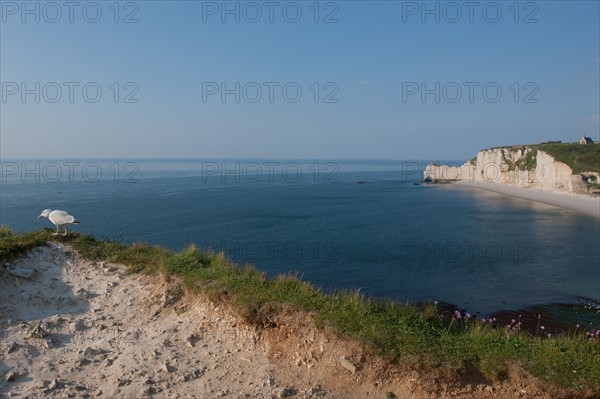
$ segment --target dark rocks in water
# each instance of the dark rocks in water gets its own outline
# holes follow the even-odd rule
[[[459,179],[441,179],[428,177],[423,180],[424,183],[443,184],[447,184],[461,180]]]
[[[589,330],[596,330],[600,325],[597,320],[597,313],[600,307],[596,300],[586,300],[581,298],[579,303],[575,304],[557,303],[546,305],[541,305],[533,306],[515,311],[511,310],[498,311],[489,317],[496,317],[499,323],[506,325],[510,324],[513,319],[520,321],[522,325],[521,329],[534,335],[547,334],[547,333],[556,334],[568,332],[574,332],[583,333]],[[544,326],[543,332],[540,327]]]
[[[566,333],[571,334],[576,333],[583,334],[587,331],[594,331],[600,327],[596,317],[600,309],[600,301],[588,298],[579,298],[579,303],[570,304],[560,303],[533,306],[517,310],[502,310],[486,315],[476,312],[470,317],[476,322],[482,322],[479,320],[485,320],[495,328],[505,329],[511,325],[520,322],[520,330],[535,336],[542,336]],[[465,310],[451,303],[436,301],[437,313],[444,320],[450,321],[457,311],[467,314]],[[425,303],[421,303],[417,305],[422,309]],[[494,320],[492,324],[488,322]]]
[[[357,181],[357,184],[364,184],[367,182],[360,180],[362,181]]]

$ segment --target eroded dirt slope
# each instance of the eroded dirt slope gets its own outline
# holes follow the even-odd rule
[[[351,342],[314,328],[309,315],[279,314],[268,329],[256,328],[243,323],[225,307],[218,307],[199,296],[184,296],[181,300],[173,285],[157,278],[124,274],[124,268],[117,265],[84,261],[60,243],[38,248],[18,261],[0,266],[0,397],[17,398],[242,398],[394,398],[549,398],[558,396],[526,376],[513,375],[511,380],[502,384],[490,385],[476,376],[468,376],[467,383],[459,387],[394,366],[389,366]]]

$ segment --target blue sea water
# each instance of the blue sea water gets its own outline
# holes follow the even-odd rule
[[[504,309],[519,309],[533,305],[577,302],[580,296],[600,300],[600,225],[598,221],[572,211],[480,190],[449,185],[424,185],[419,183],[425,162],[379,161],[279,161],[155,160],[49,161],[6,161],[2,162],[0,197],[0,222],[19,232],[49,226],[49,221],[35,219],[41,210],[47,208],[67,210],[83,222],[73,229],[101,238],[118,239],[128,242],[142,241],[180,249],[193,242],[226,253],[239,263],[250,263],[271,274],[293,272],[326,289],[359,289],[365,294],[405,301],[439,300],[455,304],[472,312],[488,313]]]

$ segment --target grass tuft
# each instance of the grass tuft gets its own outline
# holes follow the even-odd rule
[[[20,255],[21,255],[36,247],[46,244],[51,237],[52,231],[48,229],[42,230],[38,230],[26,233],[16,234],[6,225],[0,225],[0,261],[9,261]]]

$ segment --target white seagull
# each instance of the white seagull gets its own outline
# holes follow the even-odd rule
[[[53,235],[55,236],[59,235],[59,227],[64,226],[65,231],[63,236],[67,236],[67,224],[79,224],[80,222],[67,212],[59,210],[44,209],[38,218],[46,217],[56,226],[57,230]]]

